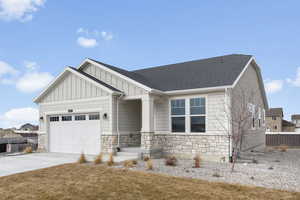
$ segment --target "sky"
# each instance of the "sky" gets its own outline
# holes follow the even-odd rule
[[[77,66],[86,58],[91,58],[129,70],[199,59],[235,53],[253,55],[261,68],[270,107],[284,107],[285,119],[290,119],[291,114],[300,113],[300,1],[294,0],[283,1],[259,0],[246,1],[234,0],[191,0],[187,1],[171,0],[153,0],[149,1],[131,0],[118,1],[114,0],[92,0],[86,1],[72,0],[0,0],[0,127],[7,127],[18,126],[26,122],[36,123],[38,116],[37,105],[33,104],[33,99],[67,66]]]

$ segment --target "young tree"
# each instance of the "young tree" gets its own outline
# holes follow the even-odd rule
[[[235,164],[239,156],[239,152],[243,150],[243,146],[245,142],[244,139],[245,135],[248,134],[255,125],[255,121],[258,114],[259,109],[255,106],[255,98],[258,94],[254,91],[244,90],[240,88],[236,88],[233,90],[229,88],[226,92],[223,104],[225,109],[221,111],[225,114],[221,117],[216,116],[218,122],[223,130],[227,134],[230,139],[232,146],[232,164],[231,171],[234,171]]]

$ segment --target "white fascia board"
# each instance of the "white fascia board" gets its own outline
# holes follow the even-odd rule
[[[97,87],[99,87],[104,90],[108,92],[110,94],[123,94],[120,92],[114,91],[93,80],[87,77],[72,69],[68,67],[64,70],[64,71],[57,76],[37,97],[33,100],[36,103],[38,103],[39,99],[43,97],[55,84],[58,81],[68,72],[70,72],[77,75],[78,76],[91,83]]]
[[[102,69],[111,73],[124,79],[129,82],[134,84],[144,89],[149,92],[153,92],[153,89],[138,82],[132,79],[117,72],[113,70],[109,69],[109,68],[94,61],[87,58],[87,59],[83,60],[85,61],[79,65],[78,69],[79,69],[87,62],[92,64],[96,66],[101,68]]]
[[[202,93],[206,92],[223,91],[228,88],[232,88],[231,84],[226,86],[215,87],[199,88],[193,89],[179,90],[175,90],[163,92],[166,94],[169,95],[188,94]]]

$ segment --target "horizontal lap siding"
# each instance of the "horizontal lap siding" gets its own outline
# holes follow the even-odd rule
[[[141,130],[141,101],[133,100],[131,101],[121,101],[119,104],[119,129],[121,133],[126,132],[136,132]]]
[[[55,102],[60,101],[71,100],[75,100],[82,99],[100,97],[109,95],[107,94],[109,93],[105,91],[96,86],[82,78],[72,73],[68,73],[68,74],[52,88],[42,100],[41,103]]]
[[[300,145],[300,134],[267,134],[266,137],[266,145],[269,146],[278,146],[282,145],[293,146],[291,147],[295,146],[299,147]]]
[[[133,96],[142,95],[147,93],[147,91],[133,84],[128,81],[113,74],[101,68],[91,64],[87,64],[83,69],[84,72],[89,74],[102,81],[125,93],[126,96]]]

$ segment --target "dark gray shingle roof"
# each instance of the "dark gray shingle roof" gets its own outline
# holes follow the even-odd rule
[[[283,117],[283,108],[270,108],[270,109],[266,111],[266,117],[270,117],[274,116]]]
[[[143,69],[133,71],[129,71],[122,69],[94,60],[92,60],[107,67],[121,74],[130,78],[151,88],[160,90],[164,91],[179,90],[199,88],[214,87],[221,86],[232,85],[237,78],[240,74],[252,56],[248,55],[233,54],[231,55],[222,56],[199,60],[167,65]]]

